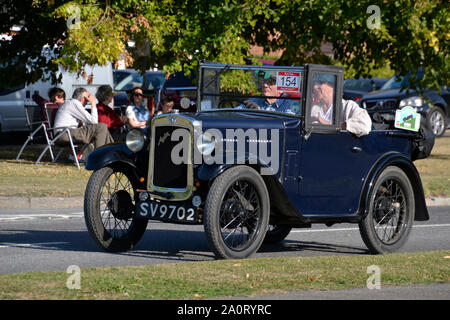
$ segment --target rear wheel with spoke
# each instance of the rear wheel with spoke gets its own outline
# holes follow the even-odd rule
[[[125,167],[118,167],[116,168],[106,167],[94,172],[90,178],[86,189],[84,203],[85,219],[88,231],[97,244],[103,249],[109,251],[125,251],[130,249],[139,241],[146,229],[148,221],[134,218],[135,206],[135,193],[138,183],[131,170]]]
[[[208,194],[205,205],[205,211],[204,226],[209,246],[218,258],[225,258],[234,259],[245,258],[256,252],[261,245],[267,229],[270,205],[268,193],[263,180],[259,174],[252,168],[245,166],[239,166],[230,169],[221,174],[214,182]]]
[[[359,223],[361,237],[371,252],[376,254],[393,252],[400,248],[407,240],[413,224],[415,206],[413,189],[407,176],[400,168],[391,166],[386,168],[380,175],[375,184],[370,200],[369,212],[365,219]]]

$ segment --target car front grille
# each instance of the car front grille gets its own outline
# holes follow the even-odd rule
[[[363,102],[363,107],[364,107],[368,110],[372,111],[381,110],[392,109],[396,109],[399,103],[395,100],[389,99],[391,100],[368,100]]]
[[[158,187],[167,188],[186,188],[187,184],[187,163],[175,164],[171,156],[172,154],[172,149],[181,142],[177,141],[171,141],[172,132],[180,128],[172,126],[161,126],[155,128],[155,144],[153,156],[154,160],[153,175],[153,185]],[[187,130],[186,128],[181,130]]]
[[[152,120],[151,139],[150,145],[148,181],[147,189],[154,198],[165,200],[172,200],[179,201],[188,199],[192,195],[193,189],[193,157],[192,152],[193,146],[194,126],[195,120],[189,117],[182,115],[170,114],[156,117]]]

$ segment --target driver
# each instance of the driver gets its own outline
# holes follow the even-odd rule
[[[277,91],[277,87],[276,80],[275,76],[271,75],[268,78],[263,80],[263,97],[257,97],[251,98],[243,102],[243,104],[237,106],[236,108],[241,109],[253,109],[295,114],[295,113],[292,109],[292,100],[280,98],[283,97],[283,93],[281,91]]]
[[[333,75],[321,74],[314,78],[313,93],[313,100],[315,103],[311,110],[311,116],[313,123],[318,123],[326,125],[331,125],[333,122],[333,107],[335,83]],[[371,131],[372,123],[371,119],[366,110],[359,107],[357,103],[351,100],[346,100],[342,99],[341,129],[349,131],[359,137],[367,134]]]

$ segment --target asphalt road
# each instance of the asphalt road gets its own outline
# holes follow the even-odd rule
[[[0,209],[0,274],[36,271],[65,271],[70,265],[76,265],[82,268],[108,266],[143,265],[190,261],[213,260],[214,258],[208,247],[202,226],[190,226],[169,224],[158,222],[150,222],[147,230],[142,239],[132,251],[124,253],[106,253],[97,247],[87,232],[81,207],[73,209]],[[357,226],[353,224],[337,224],[329,228],[323,225],[315,225],[310,229],[294,229],[284,242],[277,245],[263,246],[254,257],[298,256],[303,257],[325,255],[356,255],[367,254],[367,250],[361,239]],[[406,245],[402,248],[400,252],[411,252],[437,250],[450,250],[450,207],[434,207],[429,207],[431,219],[426,222],[416,222]]]

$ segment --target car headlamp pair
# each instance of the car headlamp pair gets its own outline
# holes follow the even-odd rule
[[[423,103],[423,99],[420,97],[416,96],[412,96],[412,97],[407,98],[400,101],[399,107],[411,106],[412,107],[422,107]]]

